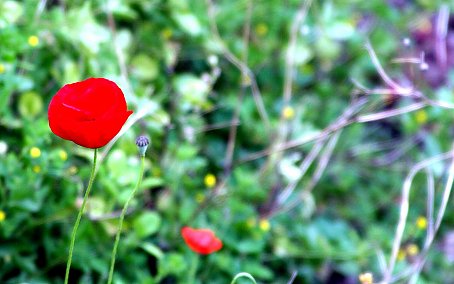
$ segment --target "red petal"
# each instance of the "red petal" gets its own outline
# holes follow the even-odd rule
[[[195,229],[188,227],[183,227],[181,231],[182,236],[189,248],[196,252],[200,254],[209,254],[217,251],[222,248],[222,241],[215,236],[214,232],[208,229]]]
[[[89,148],[99,148],[105,146],[120,130],[132,112],[127,110],[126,102],[123,94],[120,88],[113,82],[103,78],[90,78],[86,80],[63,86],[51,100],[48,111],[49,125],[53,133],[64,139],[72,141],[77,144]]]

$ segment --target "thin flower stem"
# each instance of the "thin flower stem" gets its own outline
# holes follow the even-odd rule
[[[69,275],[72,259],[75,241],[76,235],[81,219],[84,210],[92,187],[95,176],[95,172],[97,161],[97,157],[98,149],[95,149],[94,152],[93,164],[92,166],[91,173],[89,181],[86,192],[85,193],[82,204],[77,217],[75,224],[73,228],[71,239],[68,258],[67,263],[64,283],[67,284],[69,280]]]
[[[145,157],[143,154],[141,157],[141,165],[139,174],[139,178],[137,182],[135,187],[130,195],[123,208],[120,216],[119,227],[116,236],[114,246],[112,252],[111,262],[110,267],[108,279],[108,284],[111,284],[113,279],[113,275],[117,251],[121,233],[124,220],[129,204],[132,200],[134,196],[141,184],[144,172]]]
[[[192,261],[189,272],[188,283],[194,283],[196,282],[195,279],[200,260],[200,256],[197,254],[193,254]]]

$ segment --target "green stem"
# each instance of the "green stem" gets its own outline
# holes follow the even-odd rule
[[[95,172],[97,160],[97,155],[98,149],[95,149],[94,152],[93,164],[92,166],[91,173],[89,181],[86,192],[85,193],[82,204],[77,217],[72,233],[70,246],[69,250],[69,254],[66,267],[65,279],[64,284],[68,284],[69,278],[70,267],[71,265],[76,235],[80,222],[83,212],[85,208],[88,197],[92,187],[95,176]]]
[[[124,219],[126,213],[130,202],[131,202],[142,181],[144,171],[145,157],[146,156],[141,156],[141,167],[140,169],[139,178],[136,185],[125,204],[123,208],[120,216],[119,227],[116,236],[114,246],[112,252],[111,262],[110,267],[108,279],[108,284],[112,283],[114,269],[117,251],[121,233]]]
[[[186,283],[196,283],[195,279],[199,262],[200,256],[197,254],[191,253],[192,257],[191,261],[191,265],[189,269],[189,274],[187,278],[188,282]]]

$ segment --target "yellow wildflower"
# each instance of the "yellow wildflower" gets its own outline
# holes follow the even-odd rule
[[[404,260],[406,256],[406,251],[401,249],[399,249],[397,256],[397,260],[400,261]]]
[[[267,34],[268,32],[268,27],[267,25],[263,23],[259,23],[255,28],[256,33],[260,36],[263,36]]]
[[[204,183],[206,187],[211,188],[215,186],[216,184],[216,179],[215,175],[211,174],[207,174],[204,179]]]
[[[37,147],[32,147],[30,150],[30,156],[33,158],[37,158],[41,156],[41,152],[39,148]]]
[[[406,248],[407,254],[410,256],[416,256],[419,252],[419,247],[415,244],[409,244]]]
[[[68,157],[67,152],[64,150],[60,150],[59,152],[59,156],[62,161],[66,161]]]
[[[32,47],[36,47],[39,43],[39,38],[35,35],[33,35],[29,37],[28,40],[28,44]]]
[[[295,114],[295,112],[293,108],[294,107],[289,106],[285,106],[282,111],[282,115],[284,119],[288,120],[293,118]]]
[[[261,230],[265,232],[270,230],[270,222],[266,219],[261,219],[259,223],[259,226]]]
[[[416,221],[416,224],[417,228],[423,230],[427,228],[427,221],[426,217],[422,216],[419,216]]]
[[[4,211],[0,210],[0,222],[3,222],[6,218],[6,213]]]
[[[428,119],[428,115],[426,111],[424,110],[420,110],[416,112],[415,115],[416,122],[419,124],[424,124],[426,123]]]
[[[34,165],[36,166],[33,166],[32,170],[34,171],[32,172],[39,173],[41,172],[41,167],[39,165]]]
[[[366,272],[361,274],[360,274],[358,278],[361,284],[372,284],[373,282],[373,277],[372,273],[368,272]]]
[[[0,63],[0,74],[3,74],[4,73],[6,69],[4,65]]]

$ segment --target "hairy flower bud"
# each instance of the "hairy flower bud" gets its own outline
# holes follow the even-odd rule
[[[139,152],[141,156],[144,156],[150,142],[148,138],[144,136],[139,136],[136,140],[136,145],[138,146]]]

